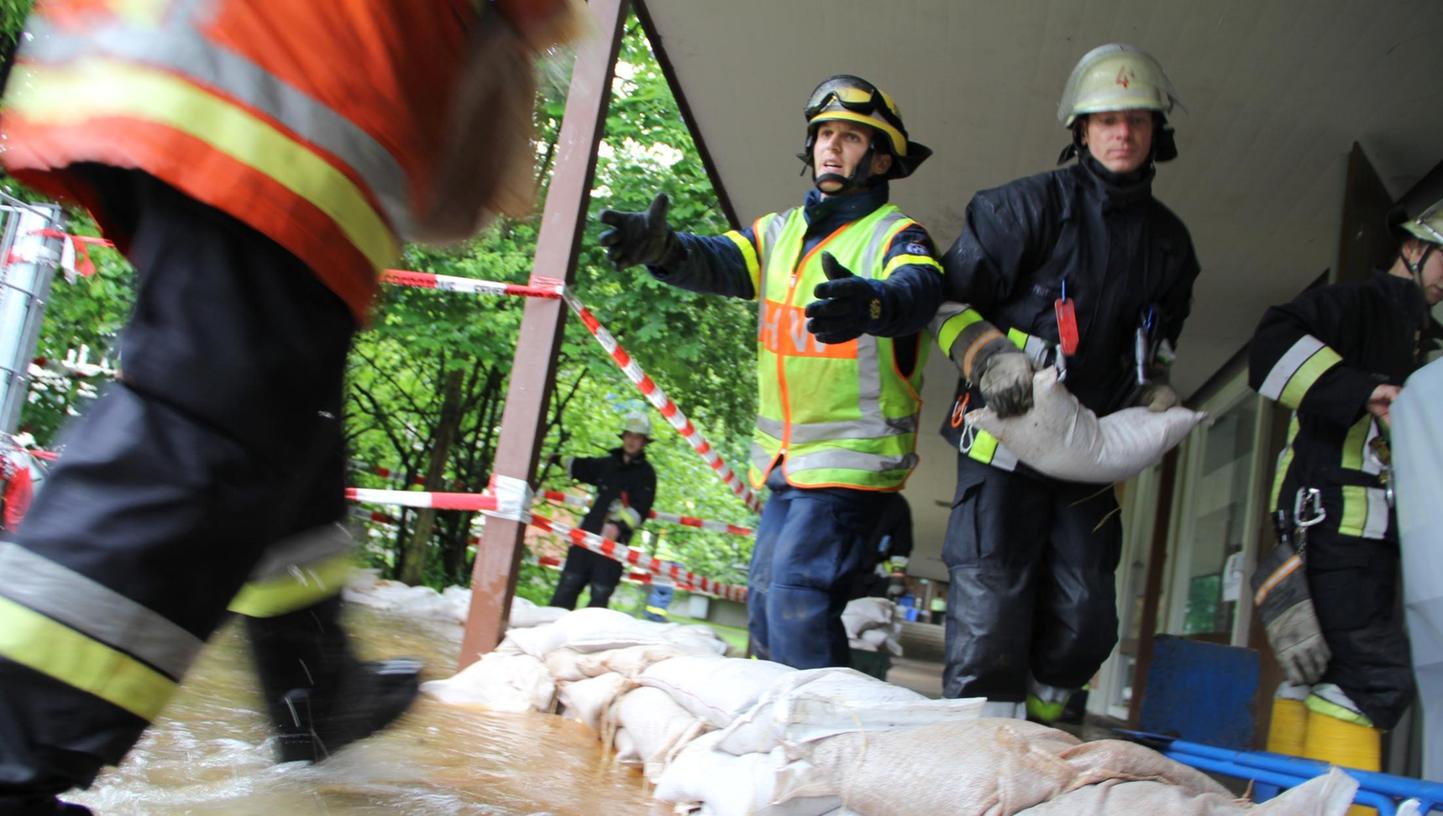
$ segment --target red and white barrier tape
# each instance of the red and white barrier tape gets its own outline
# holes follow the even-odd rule
[[[659,577],[646,572],[629,572],[624,576],[624,580],[647,585],[654,584]],[[561,569],[564,565],[564,559],[552,556],[541,556],[537,559],[540,566],[553,569]],[[674,588],[679,591],[690,592],[697,592],[696,588],[690,585],[674,584]]]
[[[621,370],[662,415],[671,424],[745,504],[754,511],[760,511],[761,501],[746,482],[730,468],[678,407],[619,344],[614,337],[569,289],[563,289],[562,297]]]
[[[688,516],[652,510],[647,518],[659,521],[697,528],[709,531],[741,536],[751,536],[753,532],[752,528]],[[590,497],[579,496],[559,491],[545,491],[541,496],[551,502],[589,510],[592,501]]]
[[[376,504],[445,510],[480,511],[497,510],[498,499],[493,493],[455,493],[372,489],[351,487],[346,489],[347,500]]]
[[[444,291],[478,294],[519,296],[555,299],[561,297],[561,288],[560,284],[524,285],[467,278],[404,270],[386,269],[381,274],[381,282],[395,285]]]
[[[498,479],[495,488],[499,493],[469,494],[346,488],[346,498],[352,501],[448,510],[476,511],[524,522],[538,529],[567,537],[575,544],[613,559],[672,579],[677,585],[693,586],[693,591],[737,601],[746,601],[746,587],[725,584],[694,574],[682,565],[657,559],[642,551],[525,510],[531,497],[525,491]]]
[[[739,602],[746,601],[747,591],[745,587],[725,584],[694,574],[682,565],[654,558],[645,552],[561,523],[532,512],[530,516],[530,525],[540,530],[557,533],[570,539],[572,543],[626,564],[630,564],[652,573],[671,578],[678,586],[687,585],[697,592]]]

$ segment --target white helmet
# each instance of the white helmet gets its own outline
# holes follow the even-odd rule
[[[637,433],[648,438],[651,436],[651,422],[649,417],[645,412],[631,412],[626,416],[623,429],[623,432]]]
[[[1157,111],[1166,115],[1180,100],[1158,61],[1149,54],[1131,45],[1113,43],[1100,46],[1090,51],[1081,58],[1070,75],[1058,109],[1058,119],[1064,127],[1071,127],[1078,116],[1098,112],[1137,109]]]

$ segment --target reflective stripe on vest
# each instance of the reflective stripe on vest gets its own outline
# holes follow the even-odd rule
[[[328,153],[356,172],[373,193],[393,228],[402,235],[414,234],[408,203],[406,175],[394,157],[366,131],[235,51],[211,45],[197,29],[180,21],[161,28],[117,22],[86,30],[83,36],[76,36],[36,15],[26,26],[34,38],[25,45],[24,60],[54,65],[69,63],[85,58],[108,57],[118,61],[160,68],[244,102],[297,134],[303,140]]]
[[[268,550],[259,566],[252,572],[251,580],[232,601],[229,608],[233,612],[259,618],[274,617],[308,607],[339,594],[354,570],[352,537],[341,524],[332,524],[310,530],[276,543]]]
[[[179,12],[159,27],[135,25],[95,15],[81,36],[34,16],[30,25],[45,34],[24,44],[6,102],[17,126],[29,131],[92,125],[102,121],[117,134],[115,151],[126,161],[126,126],[160,128],[190,138],[283,189],[318,212],[376,270],[397,259],[401,246],[395,230],[409,229],[406,180],[393,156],[344,117],[236,53],[211,42]],[[269,235],[295,252],[289,240],[314,242],[331,239],[298,226],[296,235]],[[133,144],[140,150],[149,143],[139,134]],[[323,259],[302,257],[313,266]],[[275,202],[282,212],[293,204]],[[374,201],[387,210],[384,218]]]
[[[146,720],[153,719],[175,691],[176,685],[204,644],[200,639],[153,611],[68,568],[11,543],[0,543],[0,574],[6,578],[0,589],[0,655],[73,687],[99,697]]]
[[[806,222],[801,208],[763,217],[753,225],[761,250],[760,326],[758,339],[759,407],[751,459],[751,482],[759,488],[777,457],[785,455],[788,482],[801,486],[839,486],[888,490],[901,484],[916,462],[915,437],[924,346],[912,378],[901,378],[893,362],[893,339],[864,335],[845,344],[822,344],[806,330],[803,309],[815,285],[824,280],[818,256],[824,249],[855,274],[880,279],[886,252],[897,233],[914,223],[892,205],[884,205],[861,219],[839,228],[802,256]]]

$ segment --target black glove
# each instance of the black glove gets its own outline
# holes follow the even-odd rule
[[[805,313],[808,318],[806,328],[821,342],[827,344],[840,344],[876,330],[882,323],[886,308],[885,288],[881,282],[855,276],[829,253],[824,251],[821,257],[822,268],[829,281],[816,285],[813,295],[819,299],[807,305]]]
[[[666,219],[669,201],[665,193],[659,193],[654,199],[645,213],[604,210],[599,214],[599,221],[612,227],[599,236],[598,242],[606,248],[608,258],[619,270],[640,264],[663,266],[669,261],[674,261],[682,250],[673,230],[668,225]]]
[[[987,405],[992,408],[999,418],[1005,418],[1023,415],[1033,407],[1033,361],[1006,338],[999,338],[990,342],[978,352],[973,365],[973,377]]]

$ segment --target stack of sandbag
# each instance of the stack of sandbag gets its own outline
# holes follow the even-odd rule
[[[379,578],[376,569],[357,570],[343,591],[343,598],[348,602],[384,610],[397,611],[409,617],[439,620],[463,624],[467,617],[472,593],[468,587],[452,586],[442,592],[423,586],[411,586],[398,581]]]
[[[1042,473],[1063,480],[1103,484],[1124,481],[1141,472],[1179,443],[1206,414],[1178,406],[1159,413],[1142,407],[1124,409],[1099,419],[1067,390],[1053,367],[1047,367],[1034,374],[1034,407],[1025,414],[1003,420],[989,406],[967,413],[967,422],[992,434],[1023,462]]]
[[[699,808],[701,813],[723,816],[758,814],[808,816],[832,812],[842,803],[832,780],[817,780],[815,793],[796,783],[806,780],[810,771],[794,759],[807,745],[842,734],[877,734],[924,724],[976,718],[983,699],[934,700],[850,669],[833,668],[798,671],[784,668],[747,709],[736,708],[733,717],[712,735],[696,740],[679,752],[657,781],[656,798]]]
[[[655,662],[685,655],[720,656],[726,644],[705,627],[647,622],[610,609],[556,610],[562,614],[553,616],[551,608],[518,607],[513,603],[512,618],[532,624],[511,627],[498,648],[450,679],[422,683],[421,691],[445,703],[509,712],[557,710],[609,737],[614,721],[608,716],[620,696],[637,685],[637,677]]]
[[[641,768],[650,781],[656,782],[677,754],[702,733],[730,724],[741,713],[751,709],[778,679],[796,670],[768,661],[718,657],[714,655],[681,655],[655,662],[634,676],[636,688],[624,692],[613,709],[613,716],[597,730],[616,747],[619,761]]]
[[[463,625],[468,617],[472,594],[468,586],[448,586],[442,593],[426,586],[411,586],[402,582],[380,578],[377,569],[364,569],[356,571],[343,591],[345,601],[374,608],[401,612],[411,617],[441,620]],[[526,628],[556,621],[569,611],[555,607],[541,607],[519,596],[513,599],[508,626],[512,628]]]
[[[874,652],[884,651],[899,657],[903,654],[900,639],[902,625],[894,602],[885,598],[866,597],[851,600],[843,611],[842,620],[851,649]]]
[[[1004,816],[1021,813],[1030,816],[1121,816],[1135,814],[1180,814],[1188,816],[1339,816],[1346,811],[1357,783],[1338,772],[1316,779],[1258,807],[1236,799],[1208,776],[1136,743],[1106,740],[1083,743],[1065,732],[1025,721],[991,718],[944,721],[908,729],[845,733],[789,746],[773,795],[776,799],[835,797],[856,816],[887,816],[911,813]]]

